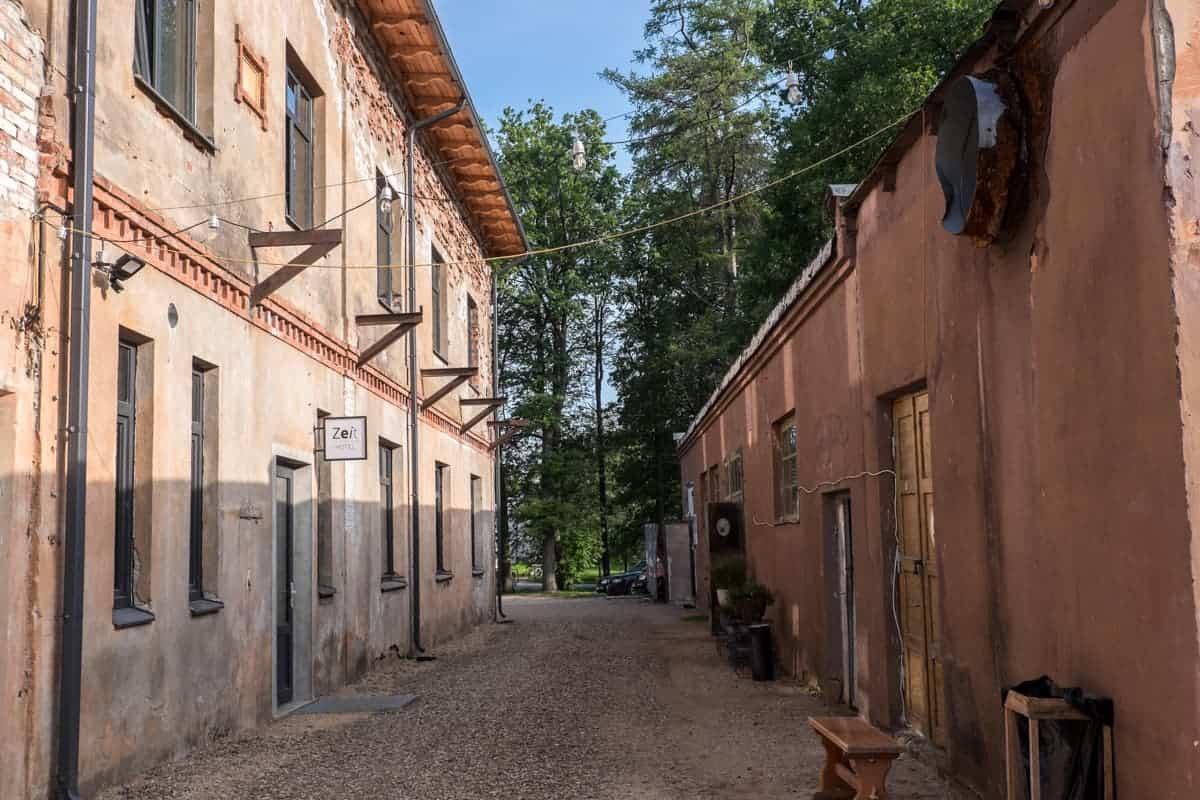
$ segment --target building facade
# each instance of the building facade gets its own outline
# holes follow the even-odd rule
[[[1113,699],[1117,796],[1186,798],[1200,795],[1199,529],[1196,522],[1197,270],[1200,265],[1200,196],[1190,167],[1200,149],[1200,7],[1172,0],[1112,0],[1108,2],[1004,2],[983,37],[910,120],[861,184],[831,188],[835,238],[802,272],[681,440],[682,477],[697,501],[699,601],[709,603],[709,507],[715,501],[740,503],[750,571],[776,593],[771,619],[783,664],[888,730],[911,730],[948,773],[988,798],[1005,796],[1003,688],[1041,675]]]
[[[265,2],[103,2],[97,25],[89,379],[86,422],[87,466],[79,781],[85,794],[225,734],[264,724],[363,675],[378,659],[414,655],[493,617],[494,591],[494,417],[491,258],[523,251],[524,235],[431,4],[421,0]],[[0,0],[0,236],[6,244],[0,289],[0,579],[5,648],[0,649],[0,797],[43,797],[53,791],[62,736],[60,687],[67,479],[71,450],[69,354],[78,318],[70,303],[71,253],[83,218],[75,203],[72,74],[74,2]],[[328,418],[366,418],[338,425],[364,460],[327,460]],[[443,113],[445,118],[414,132],[413,181],[405,178],[409,127]],[[415,442],[409,431],[414,395],[419,417]]]

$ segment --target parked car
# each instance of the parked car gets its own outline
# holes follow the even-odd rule
[[[635,580],[639,574],[645,571],[645,561],[638,563],[632,570],[626,572],[613,574],[602,578],[597,582],[595,592],[610,595],[625,595],[630,594]]]
[[[631,594],[648,594],[647,579],[647,571],[644,569],[637,574],[632,583],[630,591]]]

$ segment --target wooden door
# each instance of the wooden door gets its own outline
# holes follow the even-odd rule
[[[837,496],[835,500],[835,534],[837,541],[838,571],[842,642],[842,670],[843,702],[852,708],[856,708],[856,659],[855,648],[856,614],[850,497],[848,493]]]
[[[945,718],[943,661],[940,647],[941,607],[938,585],[939,564],[937,559],[931,462],[931,436],[928,392],[923,392],[899,398],[894,405],[894,434],[899,514],[900,575],[899,580],[900,623],[902,628],[905,705],[909,724],[939,745],[945,742]]]

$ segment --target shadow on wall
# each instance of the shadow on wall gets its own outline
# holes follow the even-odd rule
[[[269,722],[280,712],[360,678],[377,659],[409,655],[411,607],[410,516],[403,486],[397,486],[389,514],[381,499],[319,502],[315,469],[281,459],[273,462],[273,483],[222,482],[194,494],[190,481],[138,481],[120,491],[110,479],[89,482],[81,735],[81,774],[86,792],[122,781],[142,769],[227,734]],[[3,591],[10,620],[25,620],[0,654],[0,688],[6,697],[0,722],[0,796],[35,796],[50,769],[56,726],[59,570],[35,570],[38,562],[57,564],[60,518],[46,513],[38,536],[27,537],[26,522],[7,512],[22,506],[33,476],[5,464],[6,446],[0,460],[0,550],[3,555]],[[436,580],[438,544],[435,507],[422,506],[421,607],[426,648],[489,619],[492,613],[492,512],[476,512],[473,558],[470,511],[450,507],[443,512],[442,565],[451,576]],[[469,486],[450,488],[447,501],[456,504],[468,498]],[[92,459],[91,474],[113,474],[113,464]],[[393,578],[385,577],[389,516]],[[41,474],[44,491],[58,482],[52,473]]]

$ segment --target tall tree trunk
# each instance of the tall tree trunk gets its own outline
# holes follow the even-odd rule
[[[606,475],[606,455],[602,390],[604,375],[604,354],[605,304],[598,296],[594,302],[594,341],[594,372],[593,376],[597,475],[602,556],[601,567],[602,575],[606,576],[610,574],[610,556]]]
[[[543,544],[543,592],[554,592],[558,591],[557,569],[558,565],[556,533],[552,530],[545,533]]]

